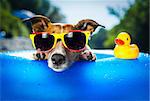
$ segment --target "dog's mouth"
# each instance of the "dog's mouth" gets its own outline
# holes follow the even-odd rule
[[[62,72],[63,71],[68,67],[56,66],[58,65],[53,65],[53,67],[51,69],[57,72]]]
[[[66,64],[58,65],[52,64],[52,66],[50,65],[49,67],[53,70],[57,72],[61,72],[65,70],[66,68],[67,70],[68,65]],[[48,64],[49,64],[49,63],[48,62]]]

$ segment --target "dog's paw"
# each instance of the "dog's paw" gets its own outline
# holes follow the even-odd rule
[[[35,53],[34,55],[33,53],[33,58],[36,60],[45,60],[46,58],[46,54],[44,53]]]
[[[81,52],[80,56],[80,60],[95,61],[96,59],[96,55],[91,52],[92,51],[86,50],[82,52]]]

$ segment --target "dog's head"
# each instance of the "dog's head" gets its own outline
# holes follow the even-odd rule
[[[80,53],[72,52],[66,48],[65,47],[62,42],[62,40],[58,39],[56,44],[55,48],[51,49],[48,53],[48,66],[53,69],[53,70],[58,72],[61,71],[62,71],[69,67],[74,61],[78,60],[79,56]],[[63,33],[67,33],[71,30],[73,29],[73,25],[69,24],[63,24],[57,23],[53,23],[51,29],[50,27],[49,32],[59,34]]]
[[[35,16],[35,17],[25,20],[31,22],[32,30],[34,32],[46,32],[44,31],[51,33],[67,33],[71,30],[75,29],[79,30],[90,31],[91,33],[95,31],[95,30],[99,25],[98,23],[93,20],[88,20],[90,19],[79,21],[79,23],[75,25],[69,24],[52,23],[51,23],[49,19],[43,16]],[[63,45],[62,40],[58,39],[56,44],[55,47],[45,52],[47,55],[48,62],[48,66],[54,70],[55,71],[62,71],[69,67],[74,61],[79,60],[79,56],[81,52],[73,52],[69,50]],[[38,50],[40,50],[39,48]]]

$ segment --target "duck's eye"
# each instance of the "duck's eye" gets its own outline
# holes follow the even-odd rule
[[[127,39],[128,41],[128,38]]]

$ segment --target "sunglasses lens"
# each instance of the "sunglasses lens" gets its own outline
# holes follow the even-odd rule
[[[48,50],[52,48],[54,43],[54,36],[47,34],[39,34],[34,37],[34,41],[36,49],[40,48],[43,52],[44,51]]]
[[[67,34],[64,36],[64,38],[65,42],[68,48],[71,49],[75,50],[79,50],[85,47],[86,41],[86,37],[84,33],[80,32],[71,32]]]

